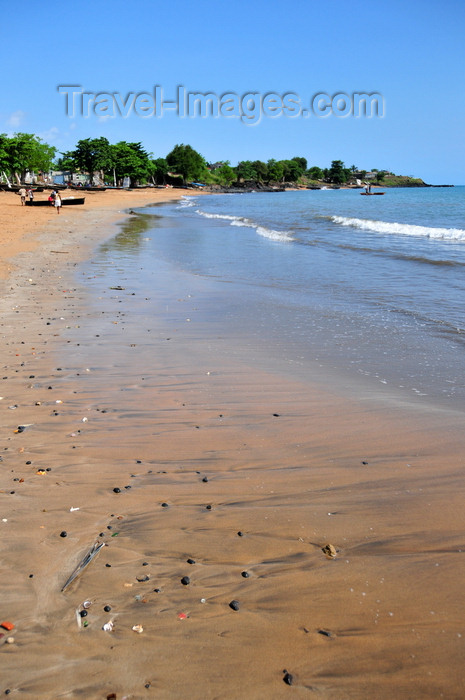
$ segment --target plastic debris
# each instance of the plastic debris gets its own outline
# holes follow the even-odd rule
[[[6,630],[9,631],[13,630],[15,626],[14,624],[8,621],[4,621],[0,623],[0,627],[1,627]]]
[[[96,542],[75,569],[65,583],[61,590],[62,593],[82,572],[90,563],[99,552],[105,545],[105,543]]]
[[[178,614],[178,619],[182,620],[187,619],[188,615],[182,612],[181,612],[179,613]]]
[[[133,631],[140,634],[143,632],[143,628],[142,625],[134,625],[132,628]]]
[[[104,624],[102,628],[104,631],[109,632],[113,631],[114,625],[113,621],[110,620],[110,621]]]

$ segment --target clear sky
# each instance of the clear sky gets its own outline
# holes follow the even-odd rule
[[[310,165],[329,166],[334,158],[367,170],[377,168],[420,177],[433,184],[465,184],[465,91],[463,86],[465,62],[465,0],[354,0],[236,0],[230,3],[223,0],[125,0],[82,0],[14,3],[0,0],[0,56],[1,60],[0,133],[28,132],[37,134],[60,151],[71,150],[80,138],[106,136],[110,142],[139,140],[154,157],[164,157],[176,143],[188,143],[210,161],[268,160],[304,156]],[[66,96],[56,89],[60,86],[77,85],[89,93],[112,92],[125,101],[128,93],[154,93],[154,86],[161,86],[164,100],[174,100],[178,84],[190,92],[236,95],[239,103],[245,93],[284,95],[290,93],[298,96],[302,107],[309,107],[315,94],[379,93],[384,99],[384,117],[326,116],[291,116],[282,110],[251,125],[238,116],[180,117],[175,110],[164,109],[161,117],[141,110],[150,103],[139,104],[140,117],[133,111],[126,117],[104,113],[91,101],[88,118],[80,115],[77,104],[74,118],[66,114]]]

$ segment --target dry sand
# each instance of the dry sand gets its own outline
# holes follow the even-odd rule
[[[465,698],[463,662],[465,637],[463,606],[464,554],[464,414],[385,402],[379,397],[342,396],[332,384],[292,376],[261,357],[234,354],[224,337],[211,336],[208,322],[196,322],[196,301],[187,294],[186,284],[161,273],[155,290],[160,310],[148,329],[124,310],[135,307],[130,279],[122,290],[109,290],[99,299],[75,278],[76,263],[116,231],[122,210],[176,194],[160,191],[90,195],[85,206],[61,211],[20,209],[17,196],[0,193],[0,217],[8,276],[3,283],[1,342],[0,413],[2,417],[0,525],[2,531],[0,620],[13,622],[14,643],[1,645],[1,692],[28,699],[57,698],[269,699],[273,698],[378,699]],[[60,592],[69,575],[96,541],[106,544],[75,582]],[[337,556],[326,556],[322,548],[332,544]],[[90,602],[86,617],[79,617],[84,601]],[[101,629],[111,620],[113,632]]]

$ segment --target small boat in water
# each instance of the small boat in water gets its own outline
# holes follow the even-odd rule
[[[85,197],[75,198],[71,197],[69,198],[62,198],[62,205],[83,205],[85,202]],[[26,206],[53,206],[53,202],[46,200],[38,200],[26,201]]]
[[[384,192],[360,192],[361,195],[364,196],[380,195],[384,195],[386,193]]]

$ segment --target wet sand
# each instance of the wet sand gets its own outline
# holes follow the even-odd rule
[[[0,618],[13,622],[14,643],[0,646],[2,669],[0,691],[26,698],[289,698],[464,698],[463,646],[465,639],[462,593],[464,573],[464,413],[384,402],[382,395],[350,395],[329,378],[295,376],[262,354],[236,352],[233,338],[212,331],[206,312],[200,313],[189,279],[159,268],[150,305],[122,270],[120,289],[102,288],[89,265],[78,278],[78,260],[91,256],[94,246],[117,232],[118,211],[143,203],[128,193],[125,202],[107,199],[89,211],[52,213],[42,235],[30,237],[8,265],[14,270],[3,283],[1,342],[2,347],[0,481],[2,544]],[[64,593],[64,582],[96,541],[106,545]],[[337,551],[333,558],[322,551],[328,543]],[[84,600],[92,603],[81,618]],[[111,620],[113,631],[101,629]]]

